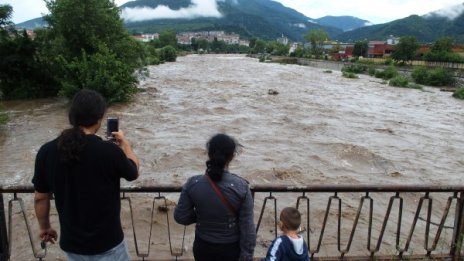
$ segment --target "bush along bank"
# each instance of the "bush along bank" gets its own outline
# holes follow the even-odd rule
[[[459,88],[454,92],[452,96],[455,98],[461,99],[464,100],[464,87],[460,87],[462,88]]]
[[[448,86],[453,84],[454,80],[451,72],[445,69],[441,68],[428,69],[422,66],[415,68],[411,75],[415,82],[419,84],[427,85],[432,86]]]
[[[0,125],[3,124],[7,123],[8,119],[8,115],[6,113],[2,112],[3,108],[3,107],[0,103]]]
[[[422,85],[424,85],[436,87],[462,85],[457,81],[455,79],[455,73],[451,70],[443,68],[428,68],[421,66],[414,67],[409,77],[407,72],[404,74],[400,74],[396,66],[391,64],[382,69],[380,65],[355,62],[355,63],[345,65],[342,69],[342,72],[347,72],[344,74],[348,77],[348,73],[358,74],[362,73],[367,74],[373,77],[380,78],[388,82],[390,86],[418,89],[422,89]],[[462,92],[459,88],[455,93],[454,97],[460,97]],[[455,87],[449,88],[454,89]]]
[[[1,98],[6,100],[25,99],[59,96],[73,97],[80,89],[86,88],[98,91],[106,98],[109,103],[129,101],[139,90],[137,86],[139,79],[149,72],[145,66],[174,61],[177,57],[177,42],[175,33],[169,32],[161,32],[159,40],[148,43],[142,43],[131,37],[124,27],[117,6],[111,1],[84,1],[63,0],[53,1],[46,5],[51,13],[45,17],[50,27],[35,30],[36,37],[32,39],[23,31],[18,31],[10,20],[13,9],[8,5],[2,5],[4,12],[0,14],[0,23],[6,26],[0,26],[0,90]],[[87,17],[83,21],[80,17]]]

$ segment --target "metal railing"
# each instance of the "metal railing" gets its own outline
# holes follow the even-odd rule
[[[419,259],[462,260],[462,242],[464,230],[463,210],[464,194],[464,186],[384,185],[320,185],[298,186],[271,186],[255,185],[251,187],[256,207],[260,206],[256,228],[258,235],[264,237],[266,233],[263,220],[267,219],[273,225],[272,236],[268,243],[277,235],[278,200],[284,201],[287,206],[290,199],[303,215],[302,232],[308,246],[312,260],[390,260]],[[122,188],[121,199],[129,204],[130,219],[136,256],[142,260],[161,260],[150,257],[150,250],[154,220],[155,202],[161,201],[167,211],[168,209],[166,194],[181,192],[181,186],[154,186]],[[46,256],[46,251],[37,251],[34,246],[33,237],[23,201],[18,195],[22,193],[33,193],[33,188],[28,186],[0,187],[0,261],[9,259],[11,252],[12,224],[13,204],[18,204],[27,229],[34,257],[41,260]],[[157,194],[153,197],[148,238],[148,249],[144,253],[140,249],[135,224],[133,206],[130,195],[139,193],[150,193]],[[188,257],[184,257],[184,242],[187,228],[183,227],[182,246],[179,251],[173,251],[172,236],[169,212],[165,211],[167,228],[167,239],[172,260],[192,260]],[[321,251],[329,236],[336,242],[332,244],[333,250]],[[410,247],[416,240],[423,243],[423,249],[411,251]],[[425,230],[423,237],[418,237],[417,233],[418,221]],[[7,212],[5,209],[3,195],[8,194],[10,198]],[[443,230],[452,230],[452,235],[447,239],[443,235]],[[344,217],[350,211],[345,211],[344,206],[351,206],[352,216]],[[385,254],[381,249],[389,246],[394,247]],[[383,207],[385,211],[374,211],[374,206]],[[320,222],[315,222],[314,212],[319,214]],[[359,239],[355,239],[355,233],[365,232]],[[357,250],[352,250],[353,243],[359,245]],[[375,228],[374,219],[381,225]],[[377,235],[372,232],[379,228]],[[360,251],[359,246],[366,244]],[[385,241],[395,241],[392,244]],[[439,241],[442,246],[438,249]],[[8,213],[8,222],[5,221]],[[352,222],[351,226],[345,224]]]

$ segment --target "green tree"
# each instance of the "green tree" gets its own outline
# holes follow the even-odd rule
[[[176,48],[177,44],[177,39],[176,34],[174,31],[166,30],[168,31],[163,31],[159,33],[159,46],[156,46],[159,48],[167,46],[171,46],[175,48]]]
[[[368,42],[364,40],[365,41],[357,41],[354,46],[353,51],[353,56],[356,57],[367,57],[368,49]]]
[[[129,64],[126,64],[116,57],[106,46],[102,45],[93,55],[87,55],[83,49],[81,57],[76,58],[69,62],[65,60],[62,60],[69,77],[73,79],[72,81],[64,81],[61,93],[66,96],[70,97],[83,88],[93,89],[97,91],[107,98],[107,101],[110,103],[127,100],[131,95],[135,93],[136,89],[131,87],[137,83]]]
[[[255,43],[253,49],[252,47],[250,52],[254,54],[263,53],[266,51],[266,42],[260,39],[257,39]]]
[[[55,60],[51,62],[57,66],[56,74],[63,87],[62,93],[68,96],[72,96],[81,88],[97,88],[97,83],[103,84],[98,89],[111,102],[128,100],[136,92],[136,77],[134,73],[146,63],[144,48],[126,32],[119,14],[120,10],[111,0],[87,0],[83,1],[65,0],[46,0],[46,4],[50,12],[46,19],[50,27],[49,32],[50,41],[48,45],[49,50],[44,50],[45,53],[54,53]]]
[[[259,40],[255,37],[252,37],[249,42],[249,48],[252,49],[255,47],[256,41]]]
[[[9,5],[0,5],[0,43],[3,41],[4,33],[6,33],[4,29],[8,24],[6,24],[10,21],[12,13],[12,7]],[[4,124],[7,120],[6,114],[2,113],[1,110],[3,109],[3,105],[0,103],[0,124]],[[3,95],[0,88],[0,101],[3,99]],[[2,81],[0,78],[0,82]]]
[[[19,32],[14,28],[14,24],[10,20],[13,9],[9,6],[0,6],[0,35],[0,88],[1,96],[6,99],[14,99],[35,98],[57,95],[57,85],[53,80],[52,75],[46,64],[41,59],[37,52],[38,48],[37,42],[28,37],[25,31]]]
[[[299,46],[289,55],[292,57],[303,57],[305,52],[305,49]]]
[[[452,48],[454,44],[454,42],[453,38],[449,37],[445,37],[438,39],[433,45],[430,52],[443,52],[447,53],[448,52],[452,52]]]
[[[199,46],[198,42],[196,38],[192,38],[191,41],[191,46],[192,50],[196,52],[197,51],[198,51]]]
[[[415,58],[417,50],[418,50],[420,46],[419,45],[415,37],[413,36],[404,36],[400,38],[399,43],[395,46],[394,51],[391,56],[395,61],[403,63],[410,61],[411,61]]]
[[[325,42],[329,40],[329,36],[328,35],[324,30],[320,29],[315,29],[310,31],[305,35],[305,39],[311,44],[311,52],[317,59],[321,57],[321,56],[324,52],[323,47],[324,42]]]
[[[13,25],[13,24],[11,21],[12,14],[13,12],[13,8],[9,5],[0,5],[0,28],[2,31],[6,30],[4,29]]]
[[[162,61],[172,62],[176,61],[177,56],[177,52],[175,48],[169,45],[159,49],[159,56]]]
[[[203,50],[204,51],[208,51],[210,47],[210,44],[206,39],[202,38],[197,40],[198,44],[198,48]]]
[[[266,49],[268,53],[272,54],[273,55],[283,56],[287,56],[289,52],[290,47],[288,45],[284,45],[284,44],[277,41],[272,41],[268,43],[267,44]]]
[[[460,63],[464,63],[464,57],[456,53],[454,53],[452,49],[454,44],[454,40],[452,38],[448,37],[444,37],[437,40],[433,45],[430,51],[424,55],[424,60],[434,62],[447,62]]]
[[[215,37],[212,43],[211,44],[211,51],[215,52],[216,53],[224,53],[226,50],[226,44],[223,40],[217,41],[219,40]]]

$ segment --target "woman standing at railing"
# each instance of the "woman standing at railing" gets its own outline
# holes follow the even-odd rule
[[[252,260],[256,239],[255,227],[253,219],[253,201],[247,180],[228,172],[228,166],[234,157],[237,145],[234,139],[224,134],[217,134],[207,143],[207,147],[209,159],[206,163],[207,168],[205,174],[192,177],[184,184],[174,215],[175,220],[179,223],[185,225],[196,223],[195,238],[193,249],[193,253],[196,261],[219,260],[223,261]]]

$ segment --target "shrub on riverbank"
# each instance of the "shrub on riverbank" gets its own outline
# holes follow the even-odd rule
[[[55,96],[59,94],[71,97],[82,88],[94,89],[102,93],[109,102],[127,101],[135,93],[137,81],[142,72],[148,72],[144,66],[158,64],[163,61],[175,61],[177,57],[177,50],[171,46],[161,48],[157,51],[156,46],[139,42],[128,34],[119,15],[119,9],[112,1],[106,0],[84,1],[63,0],[59,1],[48,1],[47,6],[50,12],[45,18],[50,27],[35,30],[36,35],[35,39],[29,38],[25,32],[21,34],[14,29],[13,23],[9,21],[13,9],[8,5],[4,17],[9,26],[0,26],[0,91],[5,99],[37,98],[42,97]]]
[[[8,121],[8,117],[7,114],[3,113],[0,113],[0,124],[4,124]]]
[[[62,59],[61,63],[66,77],[61,79],[62,87],[60,94],[69,97],[71,97],[82,88],[88,88],[99,92],[105,97],[109,103],[124,101],[128,101],[136,91],[136,85],[137,81],[129,65],[122,62],[112,53],[103,46],[100,51],[94,54],[90,55],[83,51],[80,58],[72,60],[71,62]]]
[[[355,79],[359,78],[355,73],[351,72],[343,71],[342,76],[346,78]]]
[[[0,124],[5,124],[8,120],[8,115],[6,113],[2,112],[3,108],[3,106],[4,105],[0,104]]]
[[[397,76],[398,76],[398,72],[396,68],[392,65],[390,65],[382,71],[378,70],[375,71],[375,77],[377,78],[381,78],[385,80],[391,79]]]
[[[448,70],[441,68],[437,68],[430,71],[429,70],[428,80],[428,84],[432,86],[444,86],[451,85],[454,81],[452,76],[450,72]]]
[[[368,69],[368,74],[371,76],[375,76],[376,70],[374,66],[369,66]]]
[[[436,86],[444,86],[453,84],[454,80],[451,74],[448,70],[442,68],[428,69],[422,66],[420,66],[415,69],[412,74],[412,77],[416,83],[425,85]]]
[[[397,75],[389,81],[389,85],[391,86],[398,87],[408,87],[409,81],[404,77],[400,75]]]
[[[426,84],[427,80],[428,73],[426,68],[422,66],[420,66],[415,68],[411,75],[415,82],[419,84]]]
[[[177,52],[175,48],[169,45],[164,47],[163,47],[158,50],[158,55],[161,61],[171,62],[175,62],[177,58]]]
[[[47,61],[53,58],[40,56],[38,53],[39,44],[28,37],[25,31],[20,32],[15,29],[8,31],[0,26],[0,91],[4,99],[8,100],[13,99],[38,98],[56,95],[59,88],[53,77],[52,71]]]
[[[462,87],[458,89],[453,93],[453,97],[460,99],[463,99],[464,101],[464,87]]]
[[[368,67],[367,65],[356,63],[352,63],[354,64],[351,64],[343,66],[342,71],[343,72],[352,73],[357,74],[366,72],[366,71]]]

